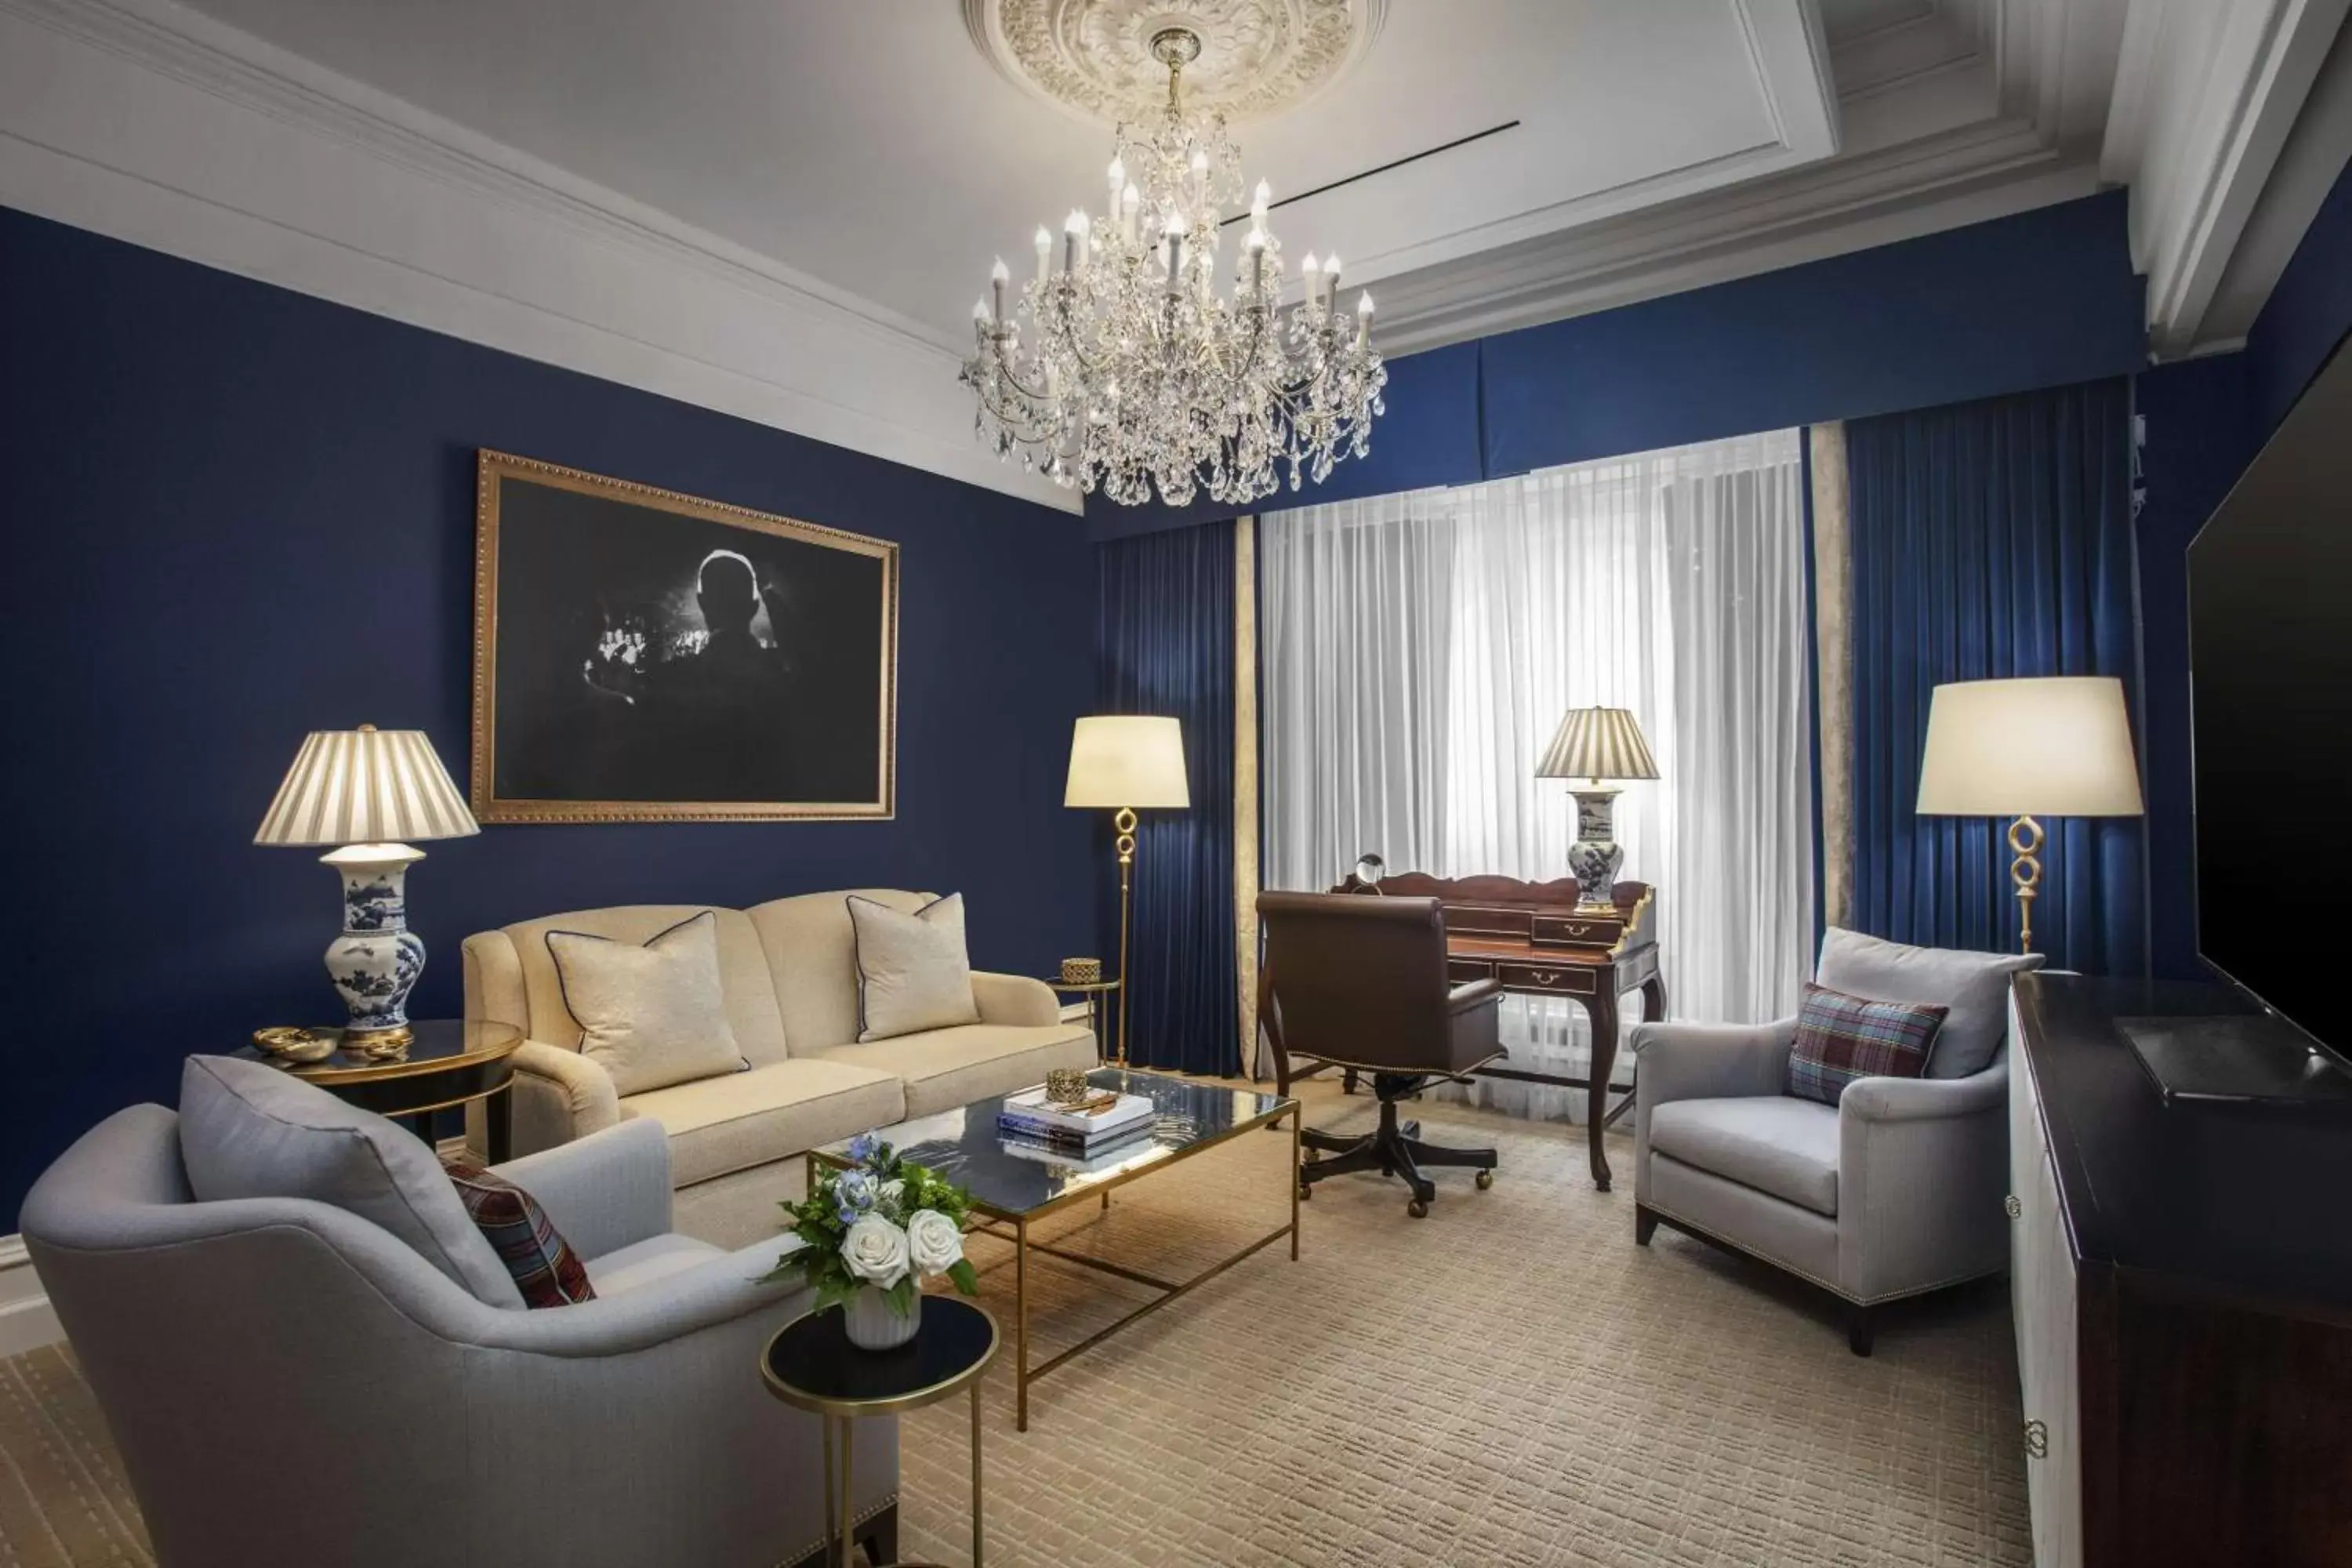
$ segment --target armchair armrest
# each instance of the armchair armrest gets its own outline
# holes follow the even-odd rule
[[[1455,985],[1448,995],[1448,1010],[1450,1014],[1459,1014],[1492,1002],[1498,1002],[1503,992],[1499,981],[1489,977]]]
[[[602,1358],[626,1354],[730,1323],[751,1314],[768,1314],[777,1326],[807,1309],[814,1298],[807,1286],[795,1279],[762,1283],[762,1279],[793,1245],[793,1238],[774,1238],[723,1255],[621,1295],[546,1310],[489,1310],[467,1340],[483,1347],[574,1358]]]
[[[2006,1060],[1962,1079],[1864,1078],[1847,1086],[1839,1104],[1839,1193],[1840,1272],[1850,1294],[1865,1302],[1997,1271],[2008,1261],[2009,1228],[2000,1202],[2009,1183]]]
[[[583,1259],[592,1259],[671,1230],[671,1169],[667,1135],[659,1122],[648,1119],[627,1121],[570,1142],[505,1163],[497,1172],[539,1201],[560,1233]]]
[[[1025,976],[975,971],[971,974],[973,999],[982,1023],[1027,1026],[1050,1026],[1060,1022],[1060,1003],[1054,990],[1043,981]]]
[[[1784,1092],[1788,1057],[1795,1038],[1796,1019],[1790,1018],[1759,1026],[1643,1023],[1633,1029],[1630,1040],[1638,1063],[1637,1095],[1643,1107],[1686,1099],[1776,1096]]]

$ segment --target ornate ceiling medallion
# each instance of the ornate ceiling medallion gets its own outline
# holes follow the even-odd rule
[[[1363,55],[1383,20],[1388,0],[963,0],[966,23],[980,49],[1013,81],[1058,105],[1108,124],[1135,117],[1165,92],[1166,67],[1152,55],[1152,39],[1170,28],[1181,29],[1201,39],[1201,56],[1185,68],[1184,93],[1191,108],[1238,121],[1295,108],[1339,79]]]

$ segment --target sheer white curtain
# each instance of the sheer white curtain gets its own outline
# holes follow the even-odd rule
[[[1811,899],[1811,784],[1800,437],[1793,430],[1553,469],[1509,480],[1267,514],[1261,523],[1266,887],[1328,887],[1368,849],[1398,869],[1545,879],[1561,875],[1575,824],[1564,784],[1531,775],[1563,710],[1599,703],[1632,709],[1643,726],[1663,777],[1627,787],[1616,812],[1627,877],[1654,883],[1664,973],[1677,1017],[1757,1021],[1790,1011],[1810,966]],[[1582,1011],[1561,1000],[1512,998],[1505,1006],[1506,1042],[1519,1066],[1580,1072],[1585,1042]],[[1559,1114],[1580,1095],[1481,1084],[1475,1093],[1536,1114]]]

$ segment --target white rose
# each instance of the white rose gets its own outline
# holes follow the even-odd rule
[[[908,1255],[915,1271],[923,1276],[942,1274],[964,1257],[961,1226],[938,1210],[924,1209],[914,1214],[908,1222],[906,1236]]]
[[[861,1216],[849,1226],[839,1251],[850,1271],[861,1279],[886,1289],[894,1286],[908,1273],[908,1235],[877,1214],[869,1213]]]
[[[895,1179],[882,1184],[878,1191],[878,1201],[895,1211],[899,1205],[904,1195],[905,1184],[903,1179]]]

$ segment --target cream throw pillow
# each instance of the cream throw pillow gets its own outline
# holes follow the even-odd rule
[[[859,981],[859,1042],[868,1042],[927,1030],[979,1022],[966,945],[963,907],[960,894],[950,894],[908,915],[875,901],[853,896],[846,900],[853,921]]]
[[[707,910],[635,946],[589,934],[553,931],[545,933],[566,1005],[583,1031],[581,1052],[606,1068],[621,1097],[749,1068],[727,1016],[718,955],[715,914]]]

